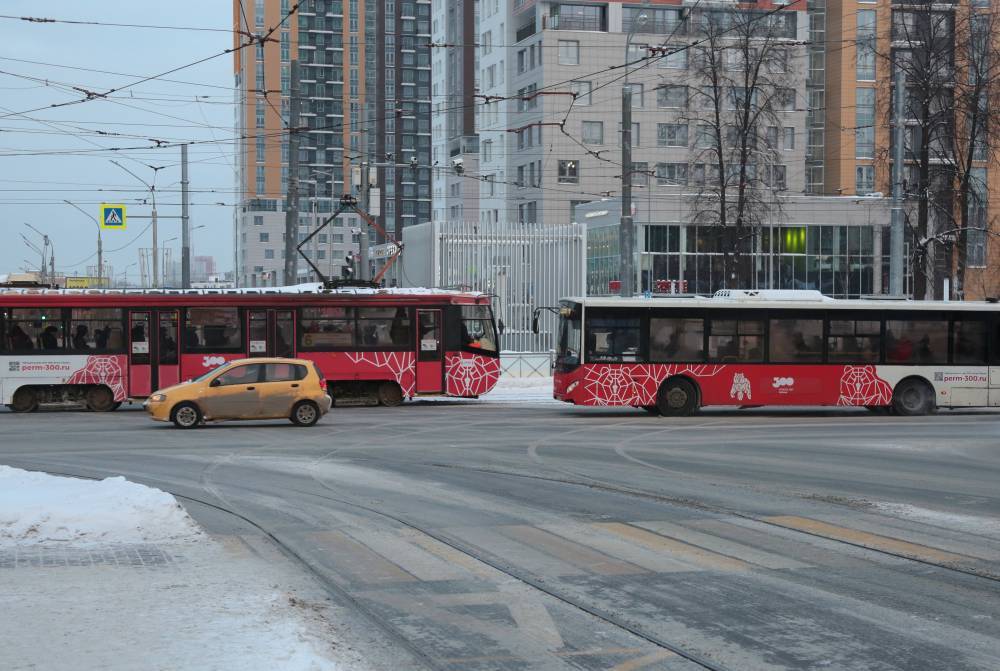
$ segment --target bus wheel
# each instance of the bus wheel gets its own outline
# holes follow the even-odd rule
[[[175,426],[182,429],[191,429],[197,427],[201,422],[202,418],[202,414],[198,407],[193,403],[189,402],[182,402],[173,408],[171,414],[171,419]]]
[[[13,395],[11,404],[7,407],[14,412],[21,413],[33,412],[38,409],[39,404],[37,395],[34,389],[30,387],[20,387]]]
[[[932,389],[925,381],[915,378],[910,378],[899,383],[893,392],[892,405],[897,414],[908,416],[926,415],[935,409],[935,399]]]
[[[657,400],[657,406],[662,416],[687,416],[692,414],[697,410],[699,402],[697,390],[693,384],[684,378],[674,378],[668,380],[661,386]]]
[[[389,407],[395,407],[401,405],[403,401],[403,395],[400,386],[394,382],[383,382],[379,384],[377,391],[378,400],[381,405]]]
[[[85,399],[86,406],[92,411],[99,412],[108,412],[115,409],[115,404],[114,395],[108,387],[104,386],[97,386],[90,389],[86,392]]]

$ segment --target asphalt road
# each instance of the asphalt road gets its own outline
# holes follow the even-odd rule
[[[118,474],[224,508],[252,521],[323,577],[332,597],[371,622],[385,643],[388,669],[704,669],[985,670],[1000,670],[1000,414],[943,412],[925,419],[878,416],[862,411],[725,411],[672,421],[631,410],[578,409],[563,405],[462,402],[335,410],[316,427],[302,430],[286,423],[214,425],[187,433],[147,421],[143,413],[124,410],[109,414],[56,411],[24,415],[0,414],[0,464],[93,476]],[[214,533],[246,533],[248,523],[220,510],[185,500],[192,514]]]

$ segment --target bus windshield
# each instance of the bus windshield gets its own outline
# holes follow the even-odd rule
[[[462,306],[461,310],[462,324],[462,343],[464,349],[477,351],[494,353],[498,351],[498,343],[490,307],[485,305],[477,305],[473,306]]]
[[[580,364],[581,339],[581,309],[579,304],[573,303],[563,303],[560,308],[560,318],[556,356],[556,368],[562,370],[566,370]]]

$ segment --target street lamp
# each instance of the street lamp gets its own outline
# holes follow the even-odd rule
[[[157,223],[157,214],[155,194],[156,194],[155,188],[156,177],[159,171],[167,166],[146,166],[154,170],[154,175],[152,184],[148,183],[126,167],[112,159],[111,162],[132,176],[149,189],[151,195],[152,205],[152,253],[153,257],[152,268],[152,288],[158,288],[158,265],[157,250],[158,246],[157,241],[158,230]]]
[[[76,209],[93,221],[97,228],[97,284],[99,288],[103,286],[103,253],[101,227],[100,222],[92,215],[70,201],[64,199],[65,203]]]
[[[631,125],[632,91],[628,81],[629,67],[629,52],[632,40],[637,30],[647,23],[646,3],[640,13],[633,18],[625,44],[625,68],[622,95],[622,186],[620,229],[619,233],[620,253],[620,296],[631,297],[634,293],[634,284],[635,272],[634,265],[635,243],[635,232],[631,209],[632,166],[631,145]]]
[[[43,238],[43,248],[40,250],[34,245],[22,234],[22,237],[29,246],[41,255],[40,279],[46,278],[46,251],[48,251],[49,263],[49,279],[53,284],[55,280],[54,244],[51,239],[47,234],[43,233],[26,221],[24,225]]]

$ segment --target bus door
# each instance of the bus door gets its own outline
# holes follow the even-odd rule
[[[128,396],[133,397],[146,397],[153,391],[152,382],[152,371],[150,345],[151,311],[130,311],[129,316],[129,381]]]
[[[417,309],[417,352],[416,375],[416,393],[441,393],[444,389],[444,365],[443,361],[444,353],[442,326],[442,311],[438,309]]]
[[[248,313],[248,336],[247,351],[249,357],[293,357],[295,337],[294,326],[294,310],[264,309],[250,309]]]
[[[152,390],[161,389],[176,384],[180,382],[180,363],[178,345],[180,339],[179,322],[179,311],[174,309],[164,309],[157,312],[157,331],[158,337],[152,355],[157,364],[151,372]]]

